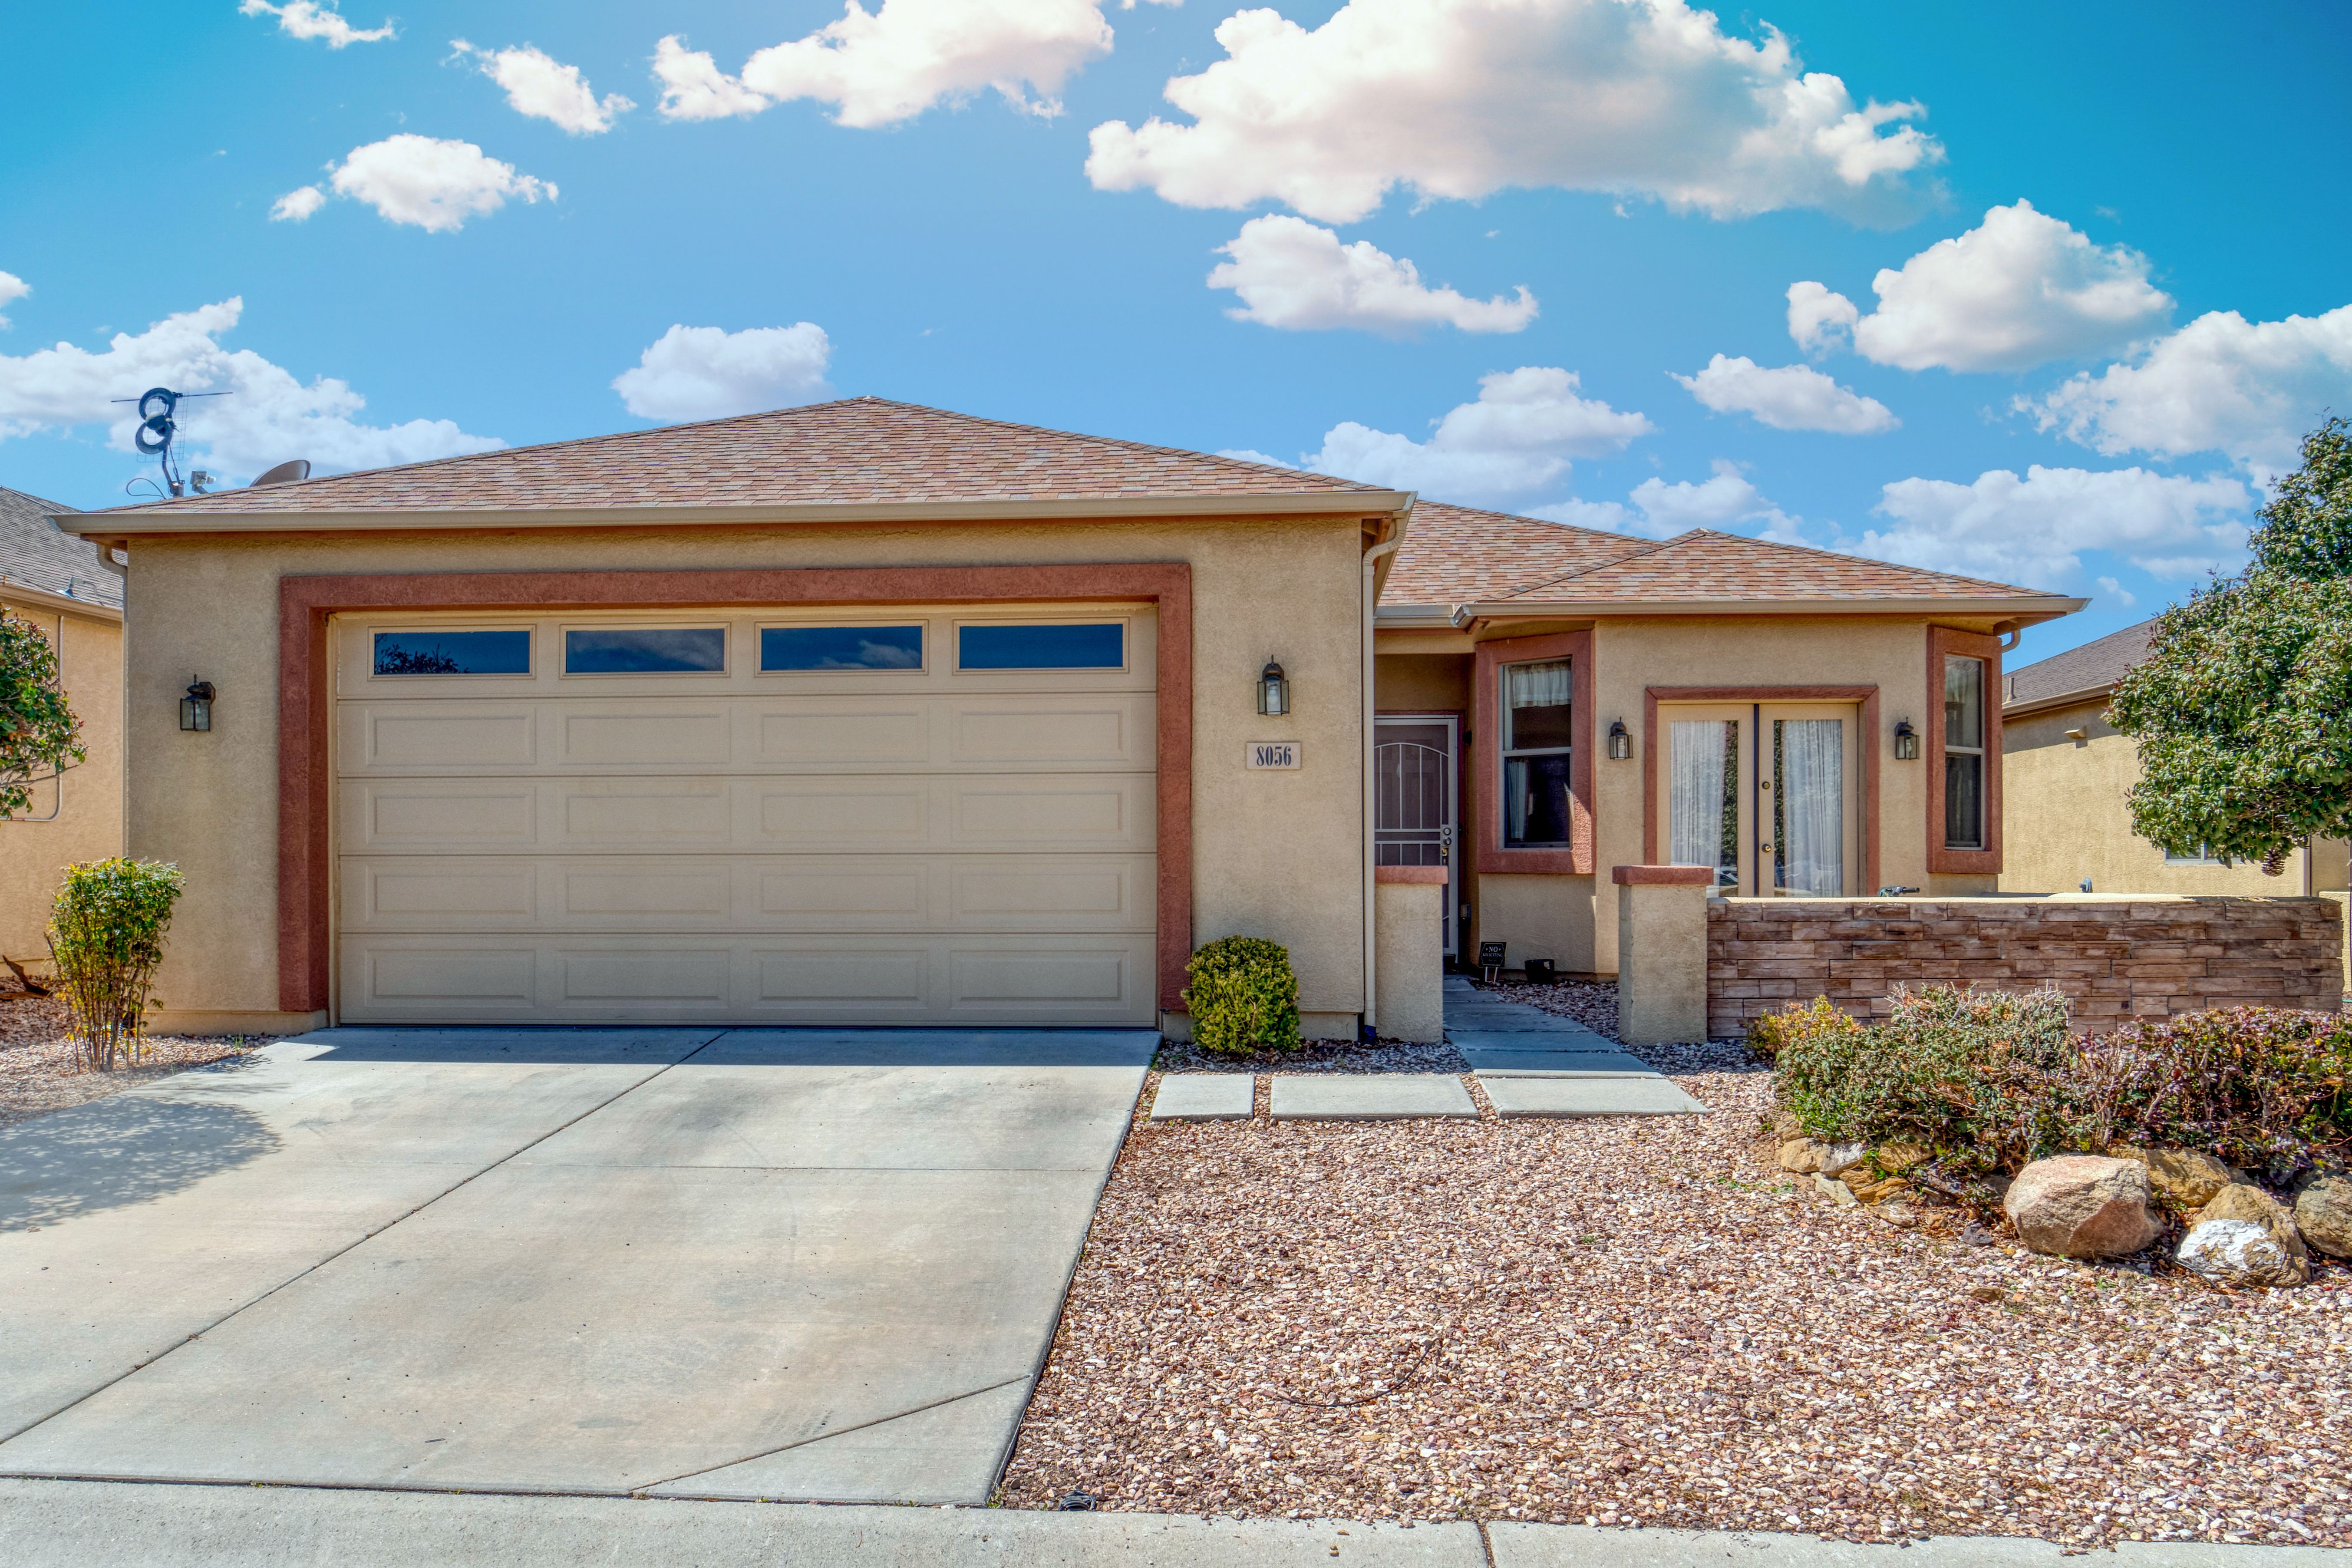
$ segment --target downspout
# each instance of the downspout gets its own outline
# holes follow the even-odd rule
[[[1376,574],[1379,563],[1400,548],[1404,535],[1404,515],[1392,513],[1378,541],[1362,554],[1361,637],[1362,744],[1362,859],[1361,868],[1363,989],[1361,1020],[1363,1027],[1377,1032],[1376,973],[1376,865],[1375,831],[1377,816],[1375,647]]]

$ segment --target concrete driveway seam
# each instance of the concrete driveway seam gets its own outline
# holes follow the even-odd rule
[[[180,1341],[81,1393],[64,1404],[1,1435],[0,1447],[26,1435],[158,1363],[421,1213],[534,1147],[603,1110],[709,1047],[730,1031],[722,1029],[675,1061],[667,1063],[557,1126],[552,1127],[348,1243],[222,1313]]]
[[[883,1425],[1003,1388],[1029,1382],[1036,1373],[1033,1372],[977,1388],[970,1389],[862,1422],[656,1480],[640,1483],[629,1489],[629,1495],[642,1495],[655,1488],[673,1487],[679,1482]]]

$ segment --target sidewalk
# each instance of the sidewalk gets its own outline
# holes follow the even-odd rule
[[[2058,1568],[2062,1550],[2047,1542],[1996,1538],[1939,1538],[1906,1548],[1824,1542],[1812,1537],[1535,1525],[1447,1523],[1410,1527],[1321,1521],[1206,1521],[1185,1516],[940,1508],[812,1505],[43,1480],[0,1480],[0,1561],[14,1568],[90,1568],[91,1564],[136,1563],[144,1568],[432,1568],[440,1564],[674,1564],[704,1567],[855,1563],[900,1568],[1007,1564],[1099,1568],[1241,1568],[1355,1563],[1383,1568]],[[2086,1562],[2123,1568],[2352,1568],[2352,1552],[2182,1543],[2126,1546]]]

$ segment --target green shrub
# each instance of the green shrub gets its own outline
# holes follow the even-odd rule
[[[1182,994],[1192,1017],[1194,1044],[1206,1050],[1230,1054],[1296,1049],[1300,1042],[1297,982],[1285,947],[1270,941],[1235,936],[1206,943],[1194,953],[1187,969],[1190,984]]]
[[[2011,1168],[2061,1148],[2069,1122],[2061,1085],[2075,1052],[2069,1037],[2066,1002],[2054,988],[2020,994],[1940,987],[1895,993],[1892,1016],[1875,1027],[1804,1031],[1784,1043],[1775,1064],[1779,1100],[1808,1136],[1828,1142],[1914,1142],[1934,1151],[1954,1170],[1977,1173]]]
[[[2282,1184],[2322,1155],[2352,1148],[2352,1016],[2244,1006],[2129,1025],[2115,1033],[2084,1040],[2069,1080],[2070,1114],[2084,1147],[2105,1149],[2110,1142],[2198,1150],[2238,1167],[2263,1169]]]
[[[1823,996],[1804,1004],[1790,1003],[1779,1013],[1752,1020],[1745,1041],[1752,1053],[1766,1062],[1775,1061],[1790,1045],[1822,1033],[1856,1033],[1864,1026],[1848,1013]]]
[[[121,1060],[135,1065],[143,1051],[143,1020],[152,975],[160,958],[173,907],[184,888],[176,865],[117,858],[68,866],[54,902],[47,933],[59,990],[67,1001],[73,1031],[86,1065],[92,1070],[109,1071]]]

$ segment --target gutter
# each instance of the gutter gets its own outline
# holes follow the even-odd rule
[[[124,610],[120,606],[34,586],[0,574],[0,603],[40,608],[50,613],[76,614],[104,621],[121,623]]]
[[[1392,515],[1410,510],[1412,493],[1388,490],[1327,490],[1244,495],[1134,495],[1111,498],[997,498],[955,501],[766,503],[723,505],[644,504],[593,507],[446,509],[427,506],[330,510],[205,509],[163,502],[149,507],[53,515],[49,520],[68,534],[114,540],[147,535],[691,527],[1165,518]]]
[[[1865,598],[1816,599],[1746,599],[1532,602],[1521,599],[1456,605],[1449,615],[1452,626],[1465,629],[1477,621],[1681,616],[1853,616],[1856,615],[1994,616],[2014,618],[2021,626],[2074,613],[2088,605],[2087,598],[1983,598],[1876,596]]]
[[[2116,691],[2116,682],[2107,682],[2087,688],[2004,704],[2000,711],[2004,721],[2106,699]]]

